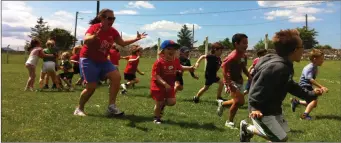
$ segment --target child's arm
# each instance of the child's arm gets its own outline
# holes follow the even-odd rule
[[[123,59],[128,60],[129,58],[129,56],[120,56],[120,59]]]
[[[248,69],[249,74],[254,67],[253,63]]]
[[[137,60],[141,57],[139,56],[135,59],[129,59],[128,62],[132,62]]]
[[[45,54],[43,50],[40,50],[39,53],[40,57],[44,58],[47,57],[55,57],[55,55],[51,54]]]
[[[79,63],[79,62],[74,60],[70,60],[70,62],[75,63]]]
[[[319,87],[317,88],[321,88],[324,92],[328,92],[328,88],[325,87],[320,84],[315,80],[314,79],[310,79],[310,81],[313,85]]]
[[[224,83],[227,87],[228,85],[231,91],[235,91],[236,90],[235,86],[229,86],[231,85],[230,72],[228,71],[230,67],[229,68],[231,61],[232,63],[232,58],[229,58],[223,62],[222,65],[223,75]]]
[[[204,55],[200,56],[200,57],[197,61],[194,66],[196,68],[198,68],[201,61],[201,60],[206,58],[206,55]]]
[[[146,73],[142,72],[137,68],[137,72],[141,75],[144,75]]]
[[[167,89],[165,90],[169,90],[171,88],[170,85],[165,82],[159,75],[155,75],[156,79],[157,82],[162,85]]]

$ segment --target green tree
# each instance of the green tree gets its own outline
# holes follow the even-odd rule
[[[70,32],[64,29],[60,28],[55,28],[50,32],[49,33],[49,37],[53,38],[54,40],[55,38],[56,46],[57,47],[61,50],[67,50],[71,49],[75,40],[77,40]]]
[[[179,30],[177,37],[178,35],[178,41],[177,39],[178,44],[180,44],[182,46],[186,46],[190,48],[192,47],[192,43],[194,43],[192,35],[192,31],[188,29],[189,28],[185,25],[183,25],[183,26],[180,31]]]
[[[203,41],[203,44],[198,47],[198,49],[200,52],[204,52],[205,50],[205,41]],[[208,44],[208,50],[212,49],[211,48],[211,45],[213,44],[209,43]],[[209,54],[209,51],[208,52]]]
[[[39,19],[38,17],[37,24],[33,27],[31,27],[31,34],[28,36],[31,38],[35,38],[33,37],[39,38],[41,42],[41,46],[44,47],[46,47],[45,43],[46,43],[49,37],[48,38],[49,32],[49,26],[46,25],[47,22],[44,22],[44,20],[41,16]]]
[[[157,44],[156,44],[152,46],[151,49],[155,50],[159,49],[158,48]]]
[[[318,41],[316,40],[316,36],[318,36],[318,32],[313,29],[307,30],[305,26],[303,28],[299,28],[299,26],[297,29],[300,33],[300,38],[302,39],[303,43],[305,49],[309,49],[313,48],[318,45]]]
[[[265,41],[261,39],[261,40],[258,41],[258,42],[254,47],[255,50],[264,49],[265,49]],[[270,40],[268,40],[268,49],[274,49],[275,48],[273,42]]]
[[[326,49],[334,49],[329,45],[324,45],[323,48]]]
[[[225,38],[224,40],[218,42],[221,43],[225,48],[229,49],[233,49],[233,45],[229,38]]]

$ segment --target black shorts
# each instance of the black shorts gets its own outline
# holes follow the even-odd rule
[[[180,84],[181,85],[183,86],[184,82],[183,83],[183,78],[181,73],[177,72],[176,75],[176,80],[174,81],[178,81]]]
[[[137,79],[136,78],[136,74],[134,74],[124,73],[124,79],[130,81]]]
[[[69,72],[67,73],[62,73],[58,75],[63,79],[71,80],[73,77],[73,73]]]
[[[314,90],[312,86],[303,86],[302,88],[307,91],[313,91]],[[312,101],[317,99],[317,96],[313,97],[312,97],[308,99],[305,99],[305,100],[307,103],[308,104]]]
[[[215,76],[209,77],[206,76],[205,79],[205,84],[206,86],[210,86],[214,83],[216,83],[221,79],[218,77],[213,77]]]
[[[74,73],[73,71],[74,74],[79,74],[80,72],[79,66],[74,66],[73,69]]]

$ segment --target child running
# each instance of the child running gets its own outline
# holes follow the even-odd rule
[[[260,58],[261,57],[265,55],[266,55],[267,51],[266,49],[261,49],[257,51],[257,58],[254,59],[252,64],[249,68],[248,71],[250,74],[252,78],[254,71],[254,69],[255,65],[257,64]],[[251,84],[252,79],[248,79],[246,84],[245,86],[244,95],[248,94],[249,89]]]
[[[222,117],[224,106],[228,106],[231,105],[230,107],[228,120],[226,121],[225,126],[231,128],[231,129],[235,129],[234,118],[237,112],[239,107],[243,105],[245,101],[244,102],[243,85],[243,81],[242,72],[250,79],[251,79],[250,75],[246,68],[247,62],[247,58],[245,54],[246,50],[248,47],[248,39],[247,35],[240,33],[236,33],[232,38],[232,42],[235,49],[225,58],[222,65],[224,80],[224,84],[226,88],[225,92],[229,92],[232,99],[231,99],[227,101],[218,100],[218,105],[217,114]]]
[[[38,62],[39,58],[50,57],[55,57],[55,55],[51,54],[46,54],[44,53],[42,47],[41,49],[41,44],[40,40],[36,39],[32,39],[28,48],[27,49],[28,52],[30,53],[28,58],[25,64],[25,65],[28,70],[29,76],[25,89],[25,91],[34,91],[34,86],[36,74],[36,66]]]
[[[144,75],[144,72],[141,72],[138,68],[139,60],[142,53],[142,49],[141,47],[137,45],[133,45],[132,48],[132,55],[131,55],[126,58],[128,61],[126,67],[124,71],[124,78],[127,82],[123,84],[121,84],[121,86],[123,89],[121,92],[121,94],[125,94],[128,91],[127,88],[128,87],[135,84],[139,82],[139,79],[136,78],[136,73],[137,71],[140,75]]]
[[[206,55],[202,55],[197,61],[195,64],[195,69],[197,69],[202,59],[206,59],[207,63],[207,65],[205,71],[205,84],[198,92],[193,98],[193,102],[195,103],[199,103],[200,96],[202,96],[204,92],[206,92],[213,83],[217,83],[219,85],[217,91],[217,100],[226,100],[221,97],[221,95],[223,87],[223,83],[221,79],[217,76],[217,73],[221,65],[221,60],[220,56],[222,55],[222,49],[224,48],[222,44],[217,42],[211,45],[211,54]]]
[[[272,142],[284,142],[288,140],[287,132],[289,131],[288,125],[282,113],[282,103],[288,92],[293,95],[303,99],[313,99],[322,94],[324,90],[316,89],[309,91],[299,86],[293,79],[294,69],[293,62],[300,62],[304,49],[302,45],[302,41],[297,30],[295,29],[291,29],[287,30],[282,30],[276,33],[275,34],[272,40],[275,47],[276,54],[268,54],[260,59],[255,68],[255,74],[252,80],[249,96],[249,109],[250,113],[249,115],[254,125],[248,125],[244,119],[240,123],[240,142],[249,142],[254,134]]]
[[[311,91],[313,91],[313,85],[319,88],[324,92],[328,92],[328,88],[325,87],[319,83],[315,80],[317,76],[318,72],[318,66],[322,65],[324,61],[324,53],[321,51],[317,49],[313,49],[310,53],[309,59],[312,62],[305,66],[302,72],[300,79],[299,85],[306,90]],[[295,98],[292,98],[291,101],[292,111],[295,112],[295,107],[296,109],[297,105],[302,105],[306,106],[306,108],[304,112],[300,117],[301,119],[310,120],[313,118],[309,115],[312,110],[317,106],[317,97],[311,100],[300,101]]]
[[[60,88],[56,83],[58,82],[57,76],[56,73],[56,57],[44,57],[43,60],[44,61],[43,64],[41,72],[41,76],[39,82],[40,86],[40,90],[44,89],[44,79],[49,77],[50,75],[54,84],[56,84],[56,86],[59,91],[60,89]],[[54,49],[55,43],[55,41],[51,39],[46,42],[46,48],[44,49],[44,53],[49,54],[57,55],[57,51]]]
[[[191,66],[191,61],[190,63],[189,55],[190,51],[188,47],[184,46],[180,48],[179,57],[180,62],[181,66]],[[181,71],[178,71],[176,75],[175,89],[175,93],[176,95],[177,91],[182,91],[183,89],[183,85],[184,83],[183,79],[183,75]],[[195,75],[193,71],[189,73],[192,75],[191,76],[195,79],[199,79],[198,76]]]
[[[60,67],[63,72],[57,76],[58,82],[59,83],[61,87],[63,87],[62,82],[63,80],[66,85],[66,86],[69,91],[73,91],[72,82],[73,75],[74,73],[71,62],[70,61],[70,53],[68,52],[63,52],[61,56],[61,62]]]
[[[176,50],[180,48],[180,45],[171,40],[166,40],[162,42],[160,47],[161,51],[160,52],[160,58],[155,61],[152,68],[152,75],[150,91],[152,97],[155,101],[154,112],[154,124],[162,124],[161,115],[166,105],[167,106],[173,106],[176,104],[176,100],[174,88],[175,80],[177,71],[188,70],[192,71],[195,69],[192,67],[186,67],[188,66],[181,67],[179,59],[175,58]]]
[[[80,59],[79,54],[82,47],[83,46],[79,45],[75,47],[74,47],[72,51],[72,54],[70,62],[73,63],[73,74],[79,74],[81,75],[79,76],[81,77],[77,80],[76,85],[82,85],[83,80],[81,74],[80,74],[79,59]]]

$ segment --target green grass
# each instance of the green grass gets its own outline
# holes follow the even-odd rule
[[[204,94],[199,104],[194,104],[191,100],[204,83],[203,70],[203,62],[200,69],[196,72],[200,77],[199,81],[193,80],[187,72],[184,76],[185,83],[183,91],[178,93],[177,98],[177,105],[165,109],[164,124],[156,125],[152,122],[154,102],[149,94],[149,87],[151,67],[155,59],[141,59],[139,68],[147,74],[143,76],[138,75],[141,81],[134,90],[130,90],[128,95],[118,95],[117,105],[121,110],[125,111],[126,116],[121,118],[107,118],[103,116],[108,103],[108,89],[106,85],[98,88],[93,96],[87,104],[85,109],[89,116],[85,117],[79,117],[73,116],[73,111],[77,105],[80,92],[80,87],[77,88],[75,92],[25,92],[23,91],[28,75],[27,71],[24,66],[24,56],[16,55],[10,55],[9,64],[6,64],[6,57],[3,53],[2,60],[2,114],[1,118],[2,124],[2,141],[7,142],[121,142],[141,142],[145,141],[162,142],[178,141],[179,142],[235,142],[239,141],[239,131],[225,128],[224,124],[227,118],[228,110],[225,110],[222,118],[216,115],[216,105],[215,98],[217,85],[212,86],[207,93]],[[320,70],[317,80],[323,85],[329,88],[330,92],[319,98],[318,107],[312,113],[314,120],[310,121],[303,121],[299,120],[299,115],[304,111],[304,107],[299,107],[295,113],[291,112],[289,101],[290,95],[288,95],[283,104],[285,117],[288,121],[291,131],[288,135],[290,141],[298,142],[301,141],[315,141],[340,142],[341,126],[340,83],[340,65],[341,61],[326,61]],[[247,103],[238,111],[235,121],[238,127],[240,121],[247,118],[248,114],[247,109]],[[295,65],[295,78],[297,81],[303,68],[307,63],[307,61],[303,61]],[[126,63],[125,61],[121,61],[120,71],[122,72]],[[265,141],[258,137],[254,137],[251,141]],[[39,76],[41,60],[37,69],[37,76]],[[224,95],[225,99],[229,95]]]

